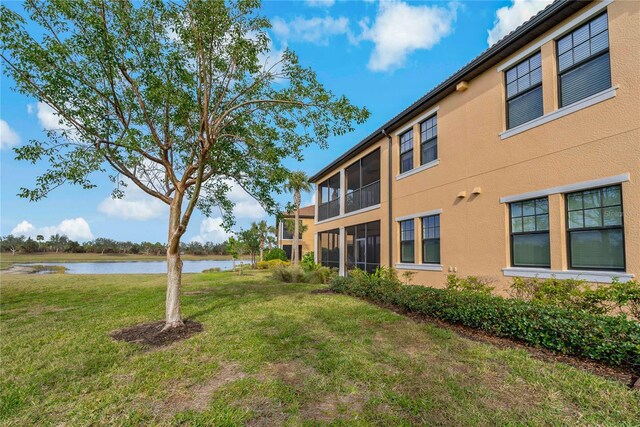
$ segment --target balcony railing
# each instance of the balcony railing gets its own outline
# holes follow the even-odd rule
[[[340,199],[336,199],[322,204],[318,205],[318,219],[319,221],[340,215]]]
[[[376,205],[380,203],[380,182],[379,180],[351,192],[346,195],[345,212],[351,212],[371,206]]]

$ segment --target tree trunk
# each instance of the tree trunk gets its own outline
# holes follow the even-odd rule
[[[260,261],[264,261],[263,255],[264,249],[264,238],[261,238],[260,241],[260,248],[259,259]]]
[[[167,281],[165,329],[178,327],[183,325],[180,307],[180,293],[182,266],[183,264],[179,252],[167,251]]]
[[[181,314],[180,305],[180,294],[182,267],[183,263],[180,256],[180,238],[182,233],[180,231],[181,201],[177,196],[170,208],[169,231],[167,250],[167,289],[166,296],[165,329],[179,327],[184,325]]]
[[[295,212],[294,215],[294,233],[293,237],[292,260],[292,265],[298,265],[299,259],[299,220],[300,196],[300,192],[296,191],[294,195]]]

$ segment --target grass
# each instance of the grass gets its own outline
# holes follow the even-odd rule
[[[165,261],[165,255],[125,254],[105,254],[103,255],[95,253],[59,253],[51,252],[39,253],[19,254],[13,255],[9,252],[2,252],[0,255],[0,270],[7,269],[12,265],[18,263],[36,263],[41,262],[45,263],[54,262],[100,262],[123,261]],[[226,255],[182,255],[182,260],[231,260],[231,257]]]
[[[619,383],[588,374],[565,364],[538,361],[522,350],[502,349],[469,340],[430,324],[418,323],[389,311],[343,295],[309,293],[322,286],[274,283],[266,273],[254,272],[242,277],[227,272],[184,275],[183,311],[186,316],[204,324],[204,332],[165,348],[153,349],[111,340],[109,331],[162,318],[164,297],[163,275],[124,276],[34,275],[1,276],[1,329],[0,424],[9,426],[44,425],[322,425],[326,424],[359,425],[635,425],[640,418],[640,394]]]

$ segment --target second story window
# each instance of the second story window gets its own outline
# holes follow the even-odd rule
[[[510,208],[511,232],[511,265],[517,267],[527,267],[550,268],[550,262],[549,212],[548,205],[548,198],[541,198],[511,203]]]
[[[420,124],[421,138],[421,165],[434,161],[438,158],[437,145],[437,114],[432,116]]]
[[[414,241],[414,219],[403,221],[400,222],[400,261],[403,263],[414,263],[415,259],[414,248],[415,248]]]
[[[282,234],[281,239],[288,240],[293,239],[295,228],[295,219],[284,219],[282,223]],[[303,229],[303,224],[302,220],[299,220],[299,238],[302,239]]]
[[[380,151],[378,150],[362,158],[350,166],[345,170],[346,184],[346,189],[345,212],[351,212],[371,206],[376,205],[380,203]]]
[[[340,215],[340,174],[338,173],[329,178],[318,185],[319,190],[318,195],[319,200],[318,209],[318,220],[322,220]]]
[[[413,169],[413,130],[411,129],[406,132],[400,135],[400,173],[406,172]]]
[[[540,51],[506,71],[506,96],[507,128],[510,129],[517,126],[532,120],[543,115],[542,79],[541,58]]]
[[[582,26],[557,41],[557,46],[559,81],[559,101],[561,107],[567,106],[611,87],[611,78],[609,46],[607,12]]]

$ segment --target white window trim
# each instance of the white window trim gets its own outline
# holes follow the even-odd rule
[[[613,278],[617,278],[621,282],[626,282],[634,278],[634,275],[624,272],[592,270],[554,270],[538,268],[508,267],[502,269],[504,276],[511,277],[544,278],[543,279],[551,278],[564,279],[584,280],[588,282],[603,283],[611,283]]]
[[[325,219],[326,220],[318,221],[314,222],[314,225],[318,225],[323,224],[340,219],[344,218],[363,213],[377,209],[379,209],[381,205],[380,204],[376,204],[371,206],[354,211],[348,213],[342,214]]]
[[[427,264],[405,263],[396,263],[395,268],[399,270],[412,270],[435,271],[442,271],[443,269],[442,264]]]
[[[497,71],[501,72],[524,59],[543,45],[568,33],[592,17],[600,12],[615,0],[603,0],[590,9],[582,13],[561,27],[549,34],[539,41],[497,67]]]
[[[578,111],[615,97],[618,87],[617,85],[595,94],[569,105],[539,117],[523,124],[499,133],[500,138],[503,140],[531,129],[542,125]]]
[[[433,115],[439,111],[439,106],[436,106],[436,107],[430,110],[417,118],[413,121],[394,133],[395,136],[398,136],[413,128],[415,125],[423,121]]]
[[[418,167],[402,173],[396,176],[395,178],[396,180],[400,180],[412,175],[431,168],[438,165],[440,162],[439,158],[430,162],[424,164]]]
[[[630,173],[624,173],[624,174],[598,179],[592,180],[561,186],[515,195],[508,196],[500,198],[500,203],[509,203],[542,197],[554,194],[567,193],[611,185],[619,184],[630,180]]]
[[[434,210],[433,210],[417,213],[399,217],[396,217],[395,220],[397,222],[418,218],[434,215],[443,213],[443,209],[436,209]]]

